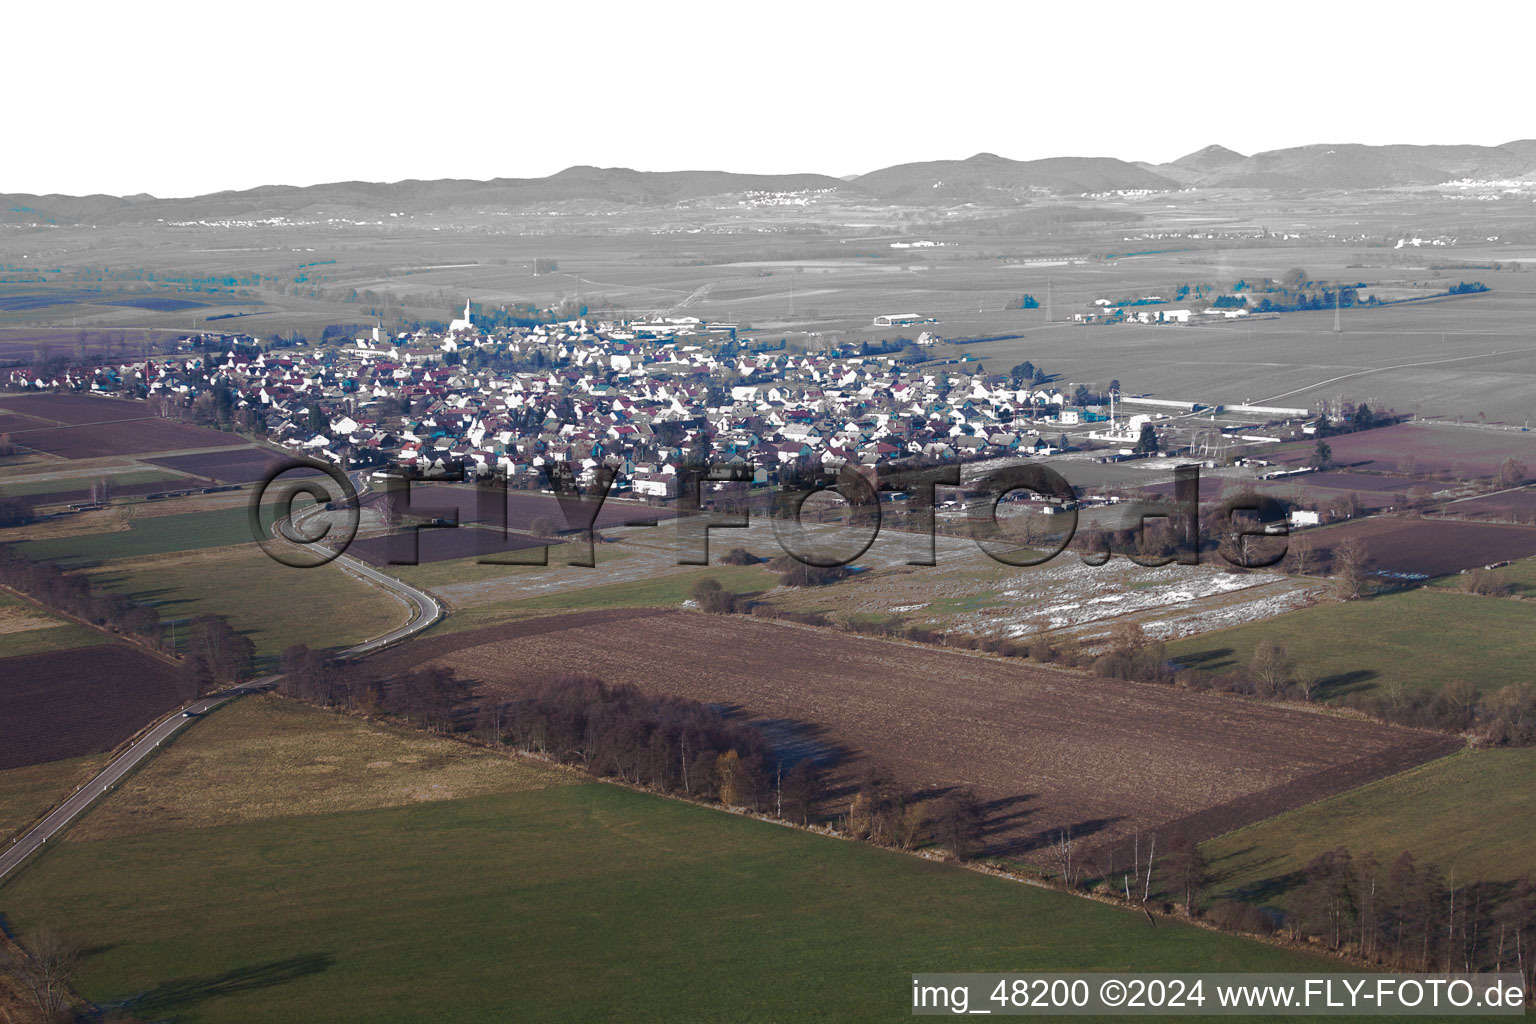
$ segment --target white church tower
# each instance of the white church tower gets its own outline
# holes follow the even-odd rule
[[[452,334],[459,331],[468,331],[472,329],[472,325],[470,317],[470,300],[466,298],[466,303],[462,319],[456,319],[451,322],[448,328],[448,333]]]

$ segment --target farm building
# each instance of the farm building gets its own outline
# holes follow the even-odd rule
[[[905,313],[879,315],[874,318],[873,325],[879,327],[903,326],[925,322],[929,319],[919,314]]]

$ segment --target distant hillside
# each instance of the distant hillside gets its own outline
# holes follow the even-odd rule
[[[1463,177],[1493,179],[1536,175],[1536,142],[1526,140],[1493,147],[1464,145],[1443,146],[1320,144],[1263,152],[1245,157],[1217,145],[1206,148],[1155,169],[1188,184],[1283,189],[1352,189],[1434,184]]]
[[[1167,189],[1176,187],[1177,182],[1131,163],[1111,158],[1060,157],[1031,161],[1017,161],[984,152],[965,160],[934,161],[899,165],[872,172],[853,179],[856,185],[887,201],[909,203],[954,202],[1011,203],[1027,197],[1031,191],[1073,194],[1121,189]]]
[[[132,196],[0,195],[0,223],[112,224],[188,220],[347,218],[372,221],[397,214],[429,214],[477,218],[489,212],[663,207],[755,191],[788,192],[829,189],[834,199],[924,206],[969,203],[1012,207],[1040,194],[1070,195],[1128,189],[1166,190],[1189,186],[1299,190],[1332,190],[1427,185],[1460,178],[1536,178],[1536,140],[1518,140],[1497,147],[1321,144],[1244,155],[1214,144],[1167,164],[1134,163],[1112,158],[1061,157],[1021,162],[986,152],[967,158],[902,164],[843,179],[821,174],[758,175],[717,171],[652,172],[578,165],[544,178],[406,180],[392,183],[341,182],[309,186],[271,186],[178,199]]]
[[[664,205],[754,191],[781,192],[834,189],[853,198],[870,198],[846,181],[820,174],[758,175],[711,171],[648,172],[627,169],[577,166],[544,178],[475,180],[449,179],[379,183],[355,181],[306,186],[267,186],[179,199],[18,195],[0,195],[0,222],[23,223],[42,221],[63,224],[141,222],[155,220],[203,220],[326,217],[376,218],[394,213],[474,214],[485,210],[526,209],[572,203],[636,206]]]

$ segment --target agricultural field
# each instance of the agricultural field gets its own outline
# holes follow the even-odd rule
[[[153,515],[136,506],[126,520],[127,528],[98,533],[78,534],[54,539],[25,541],[18,546],[24,555],[35,560],[54,560],[76,567],[100,562],[200,549],[255,543],[250,526],[246,495],[237,506],[166,515]],[[113,522],[110,511],[83,514],[99,518],[103,522]]]
[[[122,359],[174,350],[173,339],[186,333],[184,326],[180,330],[146,327],[121,330],[86,329],[38,326],[30,327],[0,326],[0,363],[27,366],[52,356],[65,356],[75,360],[83,352],[87,359],[105,361],[109,356]],[[46,319],[47,310],[22,311],[0,311],[0,322],[9,322],[22,318],[17,314],[40,313]],[[112,313],[121,313],[121,306]]]
[[[1497,587],[1503,587],[1508,596],[1530,598],[1536,595],[1536,559],[1522,559],[1512,564],[1486,571],[1486,580]],[[1430,586],[1441,589],[1460,590],[1467,581],[1465,576],[1456,575],[1431,581]]]
[[[143,773],[195,797],[198,777],[217,785],[220,798],[176,819],[126,786],[101,803],[104,838],[76,828],[0,891],[9,924],[21,932],[46,923],[67,929],[88,947],[77,984],[88,999],[148,1018],[186,1021],[435,1020],[451,1004],[455,1020],[887,1020],[906,1011],[911,970],[1180,970],[1336,970],[1321,958],[1165,920],[1153,931],[1138,914],[946,865],[602,784],[561,785],[569,776],[477,751],[329,715],[264,703],[220,711],[194,726]],[[399,798],[402,783],[475,774],[480,793],[416,802]],[[298,813],[266,797],[265,745],[250,724],[282,726],[274,774],[280,791],[299,795]]]
[[[936,356],[973,355],[990,371],[1000,372],[1027,358],[1067,382],[1102,383],[1119,378],[1129,393],[1206,404],[1251,404],[1312,408],[1344,398],[1403,413],[1504,422],[1518,426],[1536,416],[1536,405],[1527,382],[1536,370],[1536,350],[1528,341],[1532,282],[1527,275],[1471,271],[1442,277],[1446,284],[1480,275],[1494,291],[1485,294],[1371,309],[1344,310],[1342,335],[1332,334],[1332,311],[1305,312],[1194,326],[1158,326],[1045,324],[1044,310],[975,313],[943,316],[935,330],[945,337],[1021,335],[1007,340],[939,347]],[[1391,255],[1342,249],[1305,248],[1280,252],[1263,249],[1164,252],[1133,259],[1108,259],[1080,267],[1015,268],[1018,292],[1043,297],[1047,274],[1052,278],[1058,321],[1096,298],[1154,293],[1180,282],[1224,282],[1283,274],[1288,266],[1302,266],[1313,278],[1371,280],[1408,273],[1422,281],[1425,269],[1390,266]],[[927,311],[913,295],[916,311]]]
[[[95,754],[45,762],[0,771],[0,843],[6,842],[99,772],[109,760],[108,754]]]
[[[1461,881],[1509,882],[1536,871],[1536,849],[1529,840],[1536,827],[1536,794],[1529,783],[1536,770],[1536,749],[1469,749],[1219,837],[1203,845],[1214,874],[1213,894],[1245,895],[1273,905],[1286,905],[1297,872],[1315,855],[1343,844],[1356,854],[1371,851],[1386,864],[1406,850],[1419,860],[1434,862]]]
[[[351,544],[347,552],[378,567],[434,565],[458,561],[468,568],[454,576],[454,582],[499,577],[518,570],[476,565],[480,559],[503,559],[510,565],[533,564],[538,555],[532,551],[552,542],[528,535],[536,520],[547,519],[553,531],[582,530],[588,507],[568,506],[553,496],[516,491],[506,492],[505,519],[495,507],[498,491],[471,486],[421,485],[409,487],[405,500],[397,498],[393,514],[457,521],[459,527],[409,527],[389,530],[384,512],[392,506],[389,492],[375,491],[362,499],[365,533],[374,526],[388,532],[360,537]],[[591,526],[598,531],[654,524],[676,518],[677,511],[610,499],[601,505]],[[584,549],[571,556],[586,558]]]
[[[110,500],[193,486],[197,481],[157,470],[131,469],[59,478],[52,474],[35,477],[22,476],[0,484],[0,497],[28,497],[36,507],[90,501],[93,488],[99,482],[106,483]]]
[[[105,633],[64,619],[31,602],[0,589],[0,659],[72,649],[110,642],[111,638]]]
[[[177,665],[124,642],[0,659],[0,722],[4,722],[0,754],[0,770],[110,751],[156,717],[177,706],[184,699]]]
[[[1515,522],[1536,525],[1536,488],[1526,487],[1447,503],[1438,512],[1443,515],[1506,522]]]
[[[1470,476],[1493,477],[1505,459],[1514,458],[1536,467],[1536,433],[1507,429],[1498,430],[1442,423],[1408,422],[1326,438],[1335,462],[1350,469],[1396,472],[1405,455],[1412,455],[1419,474],[1462,473]],[[1304,464],[1315,452],[1315,442],[1286,444],[1270,450],[1276,459],[1295,465]]]
[[[61,458],[76,460],[112,456],[244,444],[238,436],[157,417],[142,403],[84,396],[50,395],[0,395],[0,411],[21,418],[5,427],[15,444]]]
[[[245,447],[149,459],[145,461],[176,471],[225,483],[251,483],[262,480],[275,469],[284,468],[283,476],[320,475],[317,471],[306,473],[286,468],[302,461],[296,457],[265,448]]]
[[[833,586],[773,594],[773,603],[792,610],[821,612],[834,618],[865,618],[974,635],[1026,639],[1047,634],[1057,638],[1071,637],[1091,649],[1104,645],[1116,623],[1134,621],[1156,639],[1167,639],[1259,619],[1314,603],[1321,588],[1314,582],[1266,572],[1229,573],[1219,565],[1144,567],[1118,556],[1099,567],[1086,564],[1075,552],[1065,552],[1039,566],[1018,568],[1003,565],[974,550],[932,567],[895,566],[856,575]]]
[[[413,539],[410,527],[397,533],[356,539],[348,547],[346,553],[377,567],[423,565],[464,560],[473,565],[480,559],[502,559],[530,561],[538,555],[525,553],[547,546],[547,541],[521,534],[465,526],[458,528],[420,528]]]
[[[493,499],[484,515],[480,505],[497,494],[496,490],[469,485],[413,484],[404,492],[410,501],[397,510],[401,514],[450,518],[456,514],[460,522],[500,527],[502,523],[497,518]],[[560,499],[550,495],[509,489],[506,493],[506,527],[511,531],[528,532],[537,518],[549,518],[557,530],[583,529],[590,514],[587,503],[576,499]],[[603,501],[592,525],[599,529],[654,523],[675,518],[678,511],[611,497]],[[388,500],[388,491],[378,488],[363,499],[365,506],[380,507]],[[567,514],[567,502],[571,503],[572,514]]]
[[[492,693],[515,695],[529,684],[554,674],[584,674],[729,707],[800,745],[820,749],[846,784],[861,764],[878,763],[915,790],[969,784],[989,803],[997,821],[988,844],[997,854],[1039,859],[1054,832],[1067,828],[1091,846],[1128,840],[1135,831],[1202,839],[1414,764],[1458,744],[1454,740],[1332,715],[1162,687],[1103,680],[1080,674],[734,616],[626,609],[574,613],[412,641],[370,660],[388,674],[426,663],[450,667]]]
[[[1390,582],[1419,582],[1491,564],[1536,555],[1536,527],[1465,522],[1451,520],[1372,517],[1291,535],[1292,548],[1307,543],[1312,550],[1317,572],[1328,574],[1334,570],[1334,550],[1348,541],[1357,541],[1369,560],[1369,573]]]
[[[1220,565],[1141,567],[1120,556],[1101,567],[1087,566],[1076,553],[1063,553],[1037,567],[1016,568],[991,559],[970,538],[942,535],[934,539],[936,566],[908,565],[928,556],[926,537],[885,527],[853,565],[854,575],[833,585],[801,591],[779,588],[775,573],[749,567],[745,573],[719,563],[728,550],[738,546],[765,560],[783,552],[778,523],[754,518],[748,528],[710,531],[711,574],[733,589],[790,610],[821,612],[834,619],[874,618],[969,634],[1021,638],[1044,632],[1069,634],[1091,647],[1102,643],[1117,620],[1134,619],[1153,636],[1168,638],[1262,618],[1313,603],[1323,588],[1321,582],[1270,573],[1228,574]],[[477,565],[473,559],[425,563],[430,535],[462,531],[423,531],[423,564],[389,569],[410,584],[428,587],[452,606],[456,616],[473,612],[478,626],[493,609],[566,608],[681,603],[700,570],[678,563],[685,552],[697,552],[701,521],[681,520],[652,529],[624,528],[604,532],[612,543],[597,545],[597,569],[570,567],[560,550],[551,550],[548,567]],[[808,524],[804,545],[825,552],[854,552],[868,539],[867,531],[830,524]],[[451,618],[438,629],[457,629]],[[785,531],[788,543],[801,543]]]
[[[1367,512],[1406,506],[1408,492],[1417,485],[1427,486],[1432,493],[1454,485],[1404,477],[1347,472],[1326,472],[1274,479],[1219,477],[1202,474],[1201,502],[1213,502],[1237,493],[1251,491],[1268,495],[1302,508],[1322,508],[1332,503],[1353,498]],[[1175,485],[1166,483],[1142,488],[1143,493],[1172,499]]]
[[[206,613],[223,615],[255,644],[259,669],[274,669],[283,650],[297,642],[319,649],[342,648],[378,636],[404,623],[406,608],[392,595],[333,564],[311,569],[296,569],[274,561],[254,545],[231,548],[208,547],[103,562],[89,570],[95,584],[157,608],[163,621],[184,620]]]
[[[1408,693],[1438,691],[1449,679],[1470,679],[1484,692],[1530,679],[1530,666],[1536,662],[1536,604],[1422,588],[1345,603],[1326,603],[1262,621],[1185,638],[1169,644],[1169,656],[1184,666],[1206,672],[1228,672],[1247,666],[1258,643],[1269,639],[1285,647],[1301,666],[1319,676],[1319,700],[1347,703],[1363,695],[1379,696],[1400,685]]]
[[[93,841],[308,815],[325,815],[567,785],[581,781],[577,773],[431,734],[321,710],[270,694],[242,699],[205,716],[187,742],[177,741],[118,787],[112,798],[70,830],[71,841]]]

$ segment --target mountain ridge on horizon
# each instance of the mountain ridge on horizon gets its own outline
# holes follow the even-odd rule
[[[984,151],[962,160],[945,159],[902,163],[843,178],[819,173],[763,174],[710,170],[651,171],[577,164],[542,178],[408,179],[394,182],[342,181],[303,186],[267,185],[189,197],[161,198],[142,193],[131,195],[0,194],[0,223],[133,223],[153,219],[228,219],[352,213],[359,215],[466,212],[569,202],[652,208],[742,193],[829,190],[850,201],[904,205],[1018,205],[1034,194],[1076,195],[1100,192],[1214,187],[1289,190],[1369,189],[1427,185],[1464,178],[1536,178],[1536,139],[1522,139],[1498,145],[1367,145],[1351,143],[1319,143],[1246,155],[1214,143],[1167,163],[1131,162],[1112,157],[1052,157],[1021,161]]]

